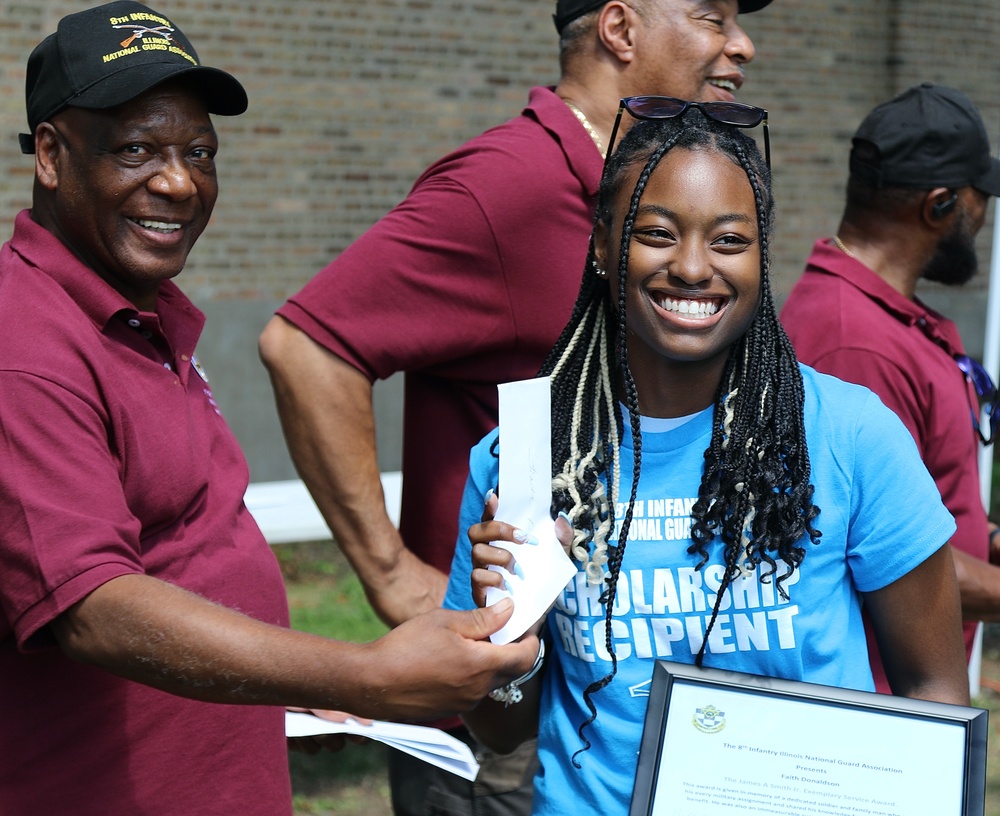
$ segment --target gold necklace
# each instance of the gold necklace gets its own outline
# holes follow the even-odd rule
[[[833,240],[836,246],[845,254],[853,259],[857,260],[857,256],[849,249],[839,237],[838,235],[833,236]]]
[[[605,158],[605,150],[601,138],[584,113],[574,103],[567,99],[563,99],[564,102],[585,129],[592,139],[602,157]]]

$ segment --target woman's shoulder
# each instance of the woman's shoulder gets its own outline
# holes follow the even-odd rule
[[[850,439],[856,444],[866,445],[873,440],[881,439],[892,446],[899,444],[913,444],[912,438],[897,415],[885,405],[877,394],[865,386],[848,382],[837,377],[819,372],[806,365],[800,363],[804,392],[804,417],[808,435],[821,431],[829,438],[838,438],[843,441]]]
[[[800,362],[799,366],[802,376],[807,401],[812,396],[818,399],[838,399],[853,402],[866,402],[874,393],[867,387],[843,380],[835,376],[823,373],[805,364]]]
[[[804,409],[807,420],[812,416],[818,414],[828,420],[837,420],[853,423],[861,416],[875,412],[888,411],[875,393],[865,386],[843,380],[835,376],[820,372],[800,362],[804,393]]]

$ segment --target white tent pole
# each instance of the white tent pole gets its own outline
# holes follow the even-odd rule
[[[994,217],[990,268],[983,349],[983,364],[995,383],[1000,381],[1000,310],[1000,207],[994,199]],[[993,446],[980,446],[979,464],[981,495],[984,506],[989,512],[992,482]],[[982,642],[983,624],[979,623],[969,667],[970,693],[974,696],[979,695],[982,660]],[[989,418],[984,413],[980,418],[984,428],[988,427]]]
[[[996,383],[1000,379],[1000,315],[1000,208],[995,199],[992,246],[983,349],[983,365]],[[991,491],[993,447],[980,448],[979,462],[981,493],[984,505],[988,511]]]

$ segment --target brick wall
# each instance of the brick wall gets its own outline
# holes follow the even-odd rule
[[[519,112],[531,84],[552,83],[558,74],[552,0],[366,0],[162,0],[151,4],[177,21],[208,63],[233,71],[246,85],[252,105],[244,117],[215,120],[223,144],[219,159],[222,193],[212,224],[197,246],[180,283],[216,320],[227,315],[226,304],[245,304],[240,314],[267,314],[403,196],[424,166],[467,138]],[[1000,138],[1000,51],[1000,4],[993,0],[826,0],[775,0],[770,8],[742,19],[759,50],[740,99],[769,108],[779,211],[775,253],[776,290],[781,298],[797,277],[814,239],[832,233],[840,216],[849,137],[862,117],[878,102],[923,79],[962,87],[982,109],[995,146]],[[0,224],[30,202],[32,162],[17,151],[16,134],[24,129],[23,86],[26,54],[66,14],[91,4],[65,0],[0,0]],[[215,386],[244,445],[263,432],[249,416],[272,408],[237,396],[246,377],[261,377],[253,346],[260,322],[232,324],[228,346],[244,356],[239,378]],[[956,292],[928,291],[960,319],[972,351],[981,340],[984,280]],[[988,262],[991,227],[979,236],[981,259]],[[221,355],[213,367],[233,367]]]
[[[422,168],[462,140],[518,112],[531,84],[552,82],[556,75],[556,42],[549,0],[504,0],[490,3],[437,0],[287,0],[280,2],[209,0],[164,0],[153,5],[178,20],[207,61],[233,71],[247,85],[252,105],[245,117],[219,120],[223,190],[214,223],[196,249],[183,282],[195,297],[283,299],[403,196]],[[770,109],[780,218],[776,250],[778,290],[784,292],[796,276],[813,238],[834,229],[840,208],[849,136],[863,115],[876,103],[923,78],[952,84],[965,90],[981,107],[995,141],[1000,133],[1000,58],[994,45],[1000,37],[1000,5],[993,0],[954,4],[944,0],[776,0],[768,10],[742,18],[759,50],[741,99]],[[28,203],[32,162],[18,153],[14,135],[23,128],[23,69],[29,49],[65,14],[90,4],[57,0],[42,3],[4,0],[0,3],[0,135],[0,221]]]
[[[757,59],[749,68],[749,78],[740,99],[766,107],[770,113],[778,211],[776,246],[776,289],[781,297],[795,281],[814,240],[836,230],[842,208],[850,138],[862,118],[878,103],[925,79],[950,85],[965,91],[982,111],[995,153],[1000,137],[1000,98],[995,91],[1000,74],[1000,54],[994,46],[1000,33],[1000,5],[993,0],[956,4],[943,0],[843,0],[834,3],[817,0],[775,0],[769,8],[741,19],[757,45]],[[984,276],[964,289],[958,305],[971,321],[975,308],[981,320]],[[992,228],[989,222],[979,236],[980,262],[988,265]],[[954,294],[929,286],[924,289],[929,300],[954,302]],[[981,333],[981,327],[969,325],[970,343]]]
[[[252,104],[244,117],[215,119],[221,142],[219,165],[222,190],[214,221],[193,253],[181,283],[194,298],[284,299],[402,197],[423,168],[463,140],[520,111],[529,85],[556,79],[555,37],[546,3],[535,0],[505,0],[495,3],[403,0],[258,2],[215,0],[151,0],[151,6],[171,16],[192,40],[204,62],[231,70],[246,86]],[[91,4],[58,0],[27,3],[0,0],[0,185],[0,222],[29,202],[31,161],[18,153],[14,134],[24,129],[23,98],[24,62],[33,45],[54,28],[60,16]]]

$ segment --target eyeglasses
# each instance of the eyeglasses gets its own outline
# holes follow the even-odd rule
[[[702,111],[705,116],[718,122],[741,128],[752,128],[762,124],[764,138],[765,160],[770,170],[770,152],[768,122],[768,114],[765,109],[734,102],[711,101],[707,102],[688,101],[666,96],[636,96],[622,98],[615,122],[612,129],[606,154],[605,165],[612,154],[616,136],[619,129],[623,113],[626,111],[636,119],[648,120],[669,119],[680,116],[690,107],[694,107]]]
[[[980,414],[979,406],[970,407],[974,429],[984,445],[990,445],[1000,424],[1000,394],[990,375],[982,365],[975,360],[965,355],[956,355],[956,362],[963,373],[967,381],[972,384],[981,402],[989,401],[988,410],[990,429],[990,437],[985,437],[982,431],[979,418]]]

